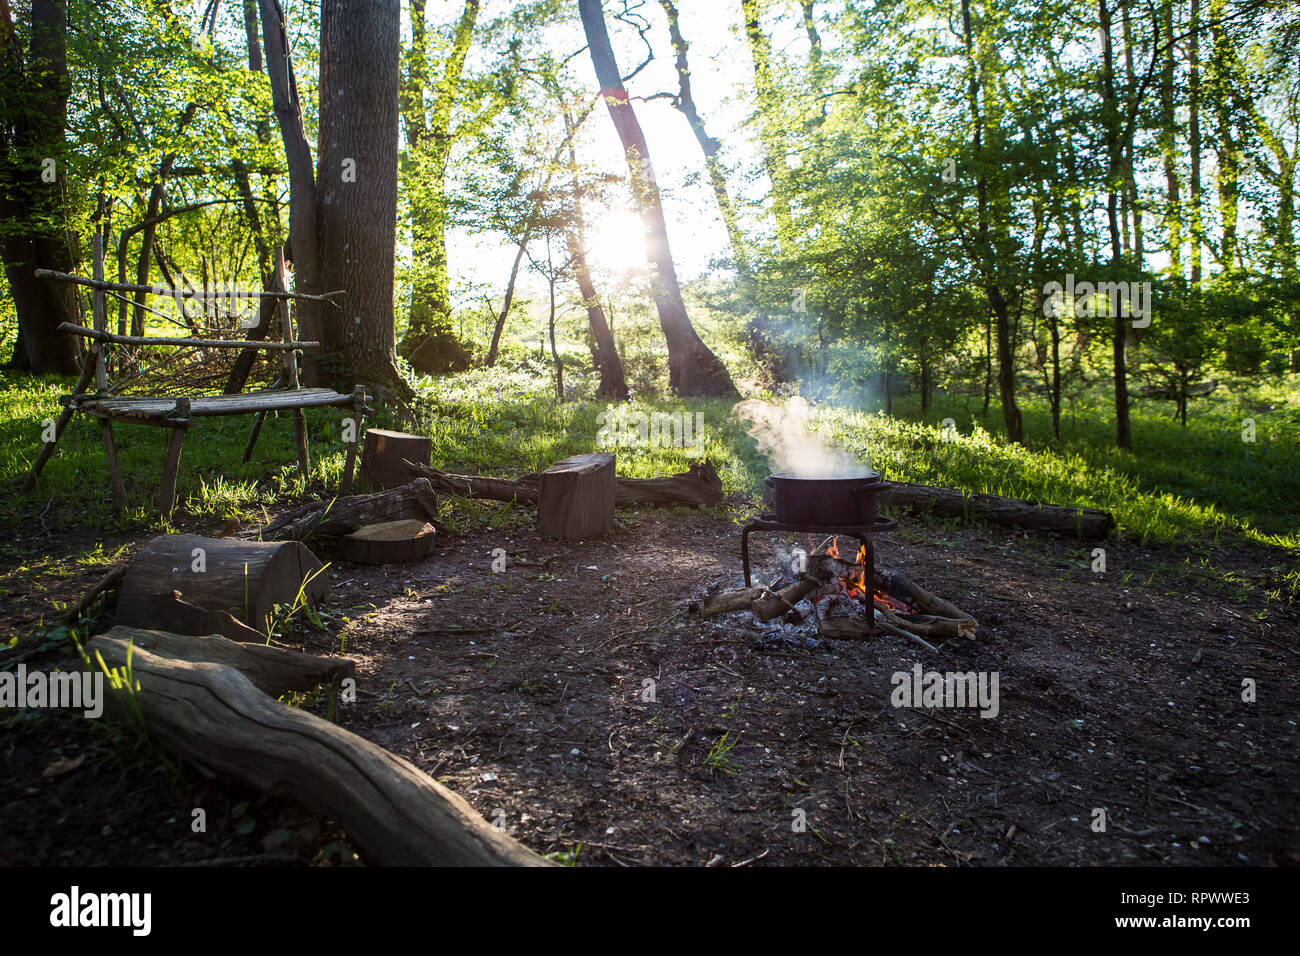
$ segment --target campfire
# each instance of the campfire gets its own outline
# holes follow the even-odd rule
[[[807,552],[799,548],[782,557],[780,574],[767,584],[726,591],[706,597],[699,607],[702,616],[749,610],[758,621],[767,622],[780,618],[790,625],[812,620],[822,637],[838,639],[867,639],[879,631],[906,638],[931,650],[937,650],[931,642],[974,637],[978,622],[952,604],[926,590],[900,571],[876,570],[869,542],[861,542],[852,561],[845,558],[840,549],[839,535],[833,533],[818,547],[809,535]],[[755,523],[761,529],[778,522],[761,520]]]

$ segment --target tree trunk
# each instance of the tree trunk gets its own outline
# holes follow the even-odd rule
[[[1161,12],[1161,35],[1168,48],[1162,58],[1160,92],[1162,125],[1160,141],[1166,184],[1166,202],[1165,223],[1168,234],[1169,272],[1174,279],[1182,279],[1182,215],[1180,207],[1180,192],[1176,138],[1177,120],[1174,95],[1175,57],[1173,38],[1173,0],[1164,0]]]
[[[411,154],[421,154],[418,166],[429,195],[411,199],[412,255],[415,266],[407,328],[399,350],[419,374],[438,374],[468,368],[471,359],[452,331],[446,228],[448,216],[445,177],[452,142],[451,116],[480,8],[480,0],[466,0],[435,92],[432,115],[426,118],[424,99],[428,67],[428,48],[424,0],[411,0],[409,13],[412,26],[411,63],[402,92],[402,108]]]
[[[750,343],[755,356],[778,382],[786,378],[785,360],[771,344],[766,314],[758,307],[755,281],[752,272],[747,244],[727,186],[726,172],[718,156],[722,143],[707,133],[694,101],[687,53],[688,45],[680,32],[678,12],[672,0],[659,0],[667,16],[679,85],[678,95],[673,99],[674,105],[687,119],[703,155],[710,184],[715,197],[742,284],[753,300],[756,310],[749,324]],[[806,18],[811,16],[811,3],[805,9]],[[812,36],[816,36],[815,26],[811,26]]]
[[[343,359],[347,383],[368,382],[406,392],[396,369],[393,299],[396,228],[400,10],[398,0],[323,0],[320,30],[320,127],[316,183],[319,269],[327,287],[345,290],[328,311],[321,338],[326,351]]]
[[[593,339],[593,356],[601,379],[596,395],[622,401],[630,398],[623,367],[597,294],[586,257],[586,231],[582,188],[579,180],[575,142],[575,123],[566,109],[564,116],[568,141],[569,164],[572,180],[573,208],[571,212],[572,229],[566,229],[565,236],[579,290],[588,315],[590,329]]]
[[[678,396],[739,395],[727,370],[697,334],[687,315],[673,262],[658,188],[647,144],[620,75],[606,28],[600,0],[579,0],[579,8],[594,67],[608,109],[625,151],[634,195],[645,226],[647,257],[653,266],[652,285],[660,322],[668,346],[670,387]]]
[[[1189,184],[1189,227],[1191,244],[1190,267],[1190,277],[1193,287],[1199,287],[1202,273],[1202,256],[1203,230],[1201,210],[1201,159],[1202,139],[1200,125],[1200,94],[1201,90],[1199,54],[1199,0],[1191,0],[1187,55],[1189,66],[1189,104],[1188,141],[1190,169]]]
[[[33,0],[31,7],[31,39],[25,66],[7,3],[0,12],[0,86],[23,105],[6,102],[6,115],[0,119],[0,228],[4,235],[2,248],[6,272],[16,312],[23,355],[15,354],[12,366],[40,373],[76,374],[79,368],[80,347],[75,338],[58,332],[59,324],[79,320],[74,287],[34,277],[36,268],[73,272],[73,237],[69,232],[65,212],[67,103],[70,87],[66,55],[67,21],[65,0]],[[47,181],[45,160],[54,161],[52,181]]]
[[[317,294],[328,290],[321,283],[318,255],[317,224],[317,192],[311,152],[304,129],[302,111],[288,46],[285,16],[278,0],[259,0],[268,75],[272,92],[273,108],[285,148],[290,184],[289,215],[290,237],[286,250],[294,268],[296,292]],[[323,341],[322,319],[328,310],[335,325],[339,322],[337,310],[305,299],[297,305],[299,336],[302,340]],[[304,353],[302,365],[303,381],[308,386],[327,385],[328,373],[316,352]]]
[[[530,236],[530,231],[526,230],[524,235],[518,245],[504,297],[502,309],[496,321],[486,363],[489,368],[494,366],[499,354],[499,344],[512,304],[518,275]]]
[[[1108,159],[1107,192],[1107,209],[1111,249],[1110,264],[1113,281],[1118,281],[1123,259],[1118,219],[1117,189],[1122,179],[1122,159],[1120,139],[1118,104],[1115,92],[1110,13],[1105,0],[1098,0],[1098,9],[1102,59],[1102,94],[1105,137]],[[1114,374],[1114,397],[1116,420],[1116,446],[1121,449],[1131,449],[1132,443],[1129,414],[1125,360],[1125,346],[1130,324],[1120,308],[1111,318]]]

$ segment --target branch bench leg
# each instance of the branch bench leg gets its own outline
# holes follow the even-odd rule
[[[99,426],[105,450],[113,499],[117,508],[121,509],[126,507],[126,494],[120,466],[112,423],[106,419],[100,417]]]
[[[300,475],[306,480],[310,474],[310,464],[308,454],[305,414],[302,408],[296,408],[293,412],[295,435]]]
[[[262,427],[267,415],[265,411],[257,413],[242,459],[242,463],[247,463],[250,459]]]
[[[357,454],[357,449],[361,438],[366,396],[363,386],[356,386],[353,395],[353,441],[349,443],[346,455],[345,469],[341,488],[342,494],[348,494],[351,490]]]
[[[175,501],[177,478],[182,446],[189,423],[190,402],[188,398],[182,397],[177,399],[174,415],[176,420],[172,423],[159,496],[159,511],[165,518],[172,513]]]
[[[44,467],[53,453],[59,440],[76,410],[75,399],[86,390],[95,371],[95,363],[89,354],[84,361],[80,377],[71,398],[56,422],[53,441],[45,443],[36,460],[29,471],[20,489],[23,494],[31,491]]]

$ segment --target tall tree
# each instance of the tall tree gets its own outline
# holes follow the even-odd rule
[[[288,45],[284,15],[278,0],[260,0],[267,65],[275,112],[285,146],[290,180],[290,247],[298,291],[316,293],[344,290],[329,306],[304,300],[297,304],[301,336],[323,342],[326,360],[304,362],[307,385],[372,383],[403,399],[410,395],[396,368],[393,298],[397,187],[399,0],[324,0],[321,11],[319,156],[314,171]]]
[[[784,251],[793,237],[793,219],[790,200],[790,171],[786,155],[787,149],[786,128],[781,119],[779,109],[782,98],[773,75],[770,44],[761,24],[762,0],[742,0],[741,4],[745,31],[752,59],[756,94],[759,106],[758,121],[764,168],[771,185],[771,200],[778,243]]]
[[[1110,264],[1113,281],[1118,281],[1123,258],[1118,217],[1118,192],[1123,186],[1123,155],[1121,137],[1121,116],[1115,89],[1115,78],[1110,11],[1106,0],[1098,0],[1098,15],[1102,61],[1101,79],[1104,140],[1107,154],[1107,214],[1110,242]],[[1120,307],[1112,316],[1112,338],[1114,401],[1116,422],[1116,447],[1131,450],[1132,444],[1128,399],[1125,351],[1130,322]]]
[[[609,39],[600,0],[579,0],[578,6],[598,82],[608,110],[625,152],[633,194],[644,224],[647,257],[652,267],[652,290],[669,354],[669,379],[672,390],[680,396],[724,395],[733,396],[738,394],[726,368],[699,337],[687,314],[670,248],[659,190],[645,136],[631,104]]]
[[[32,0],[29,44],[24,56],[8,0],[0,0],[0,149],[0,240],[6,273],[19,324],[18,343],[10,363],[13,368],[70,375],[78,370],[78,339],[58,332],[59,323],[79,321],[74,286],[35,278],[34,271],[38,267],[67,272],[73,269],[75,240],[68,221],[66,202],[68,152],[65,141],[70,83],[67,64],[67,0]]]
[[[319,263],[322,278],[333,288],[346,290],[337,301],[340,309],[327,309],[323,332],[325,347],[344,356],[349,378],[397,387],[393,300],[396,227],[400,0],[322,0],[320,34],[320,120],[317,176]]]
[[[629,398],[623,366],[598,295],[587,259],[587,239],[584,206],[584,189],[580,179],[575,141],[578,123],[566,107],[564,114],[569,169],[571,181],[571,206],[566,217],[565,237],[575,277],[588,317],[592,340],[593,359],[599,371],[600,380],[596,395],[622,400]]]
[[[411,202],[412,256],[415,266],[412,284],[408,329],[401,343],[401,351],[418,373],[439,373],[468,367],[469,357],[452,332],[446,232],[448,207],[445,183],[453,139],[452,116],[480,8],[480,0],[466,0],[438,79],[434,87],[431,109],[425,103],[429,69],[429,55],[425,0],[410,0],[409,10],[412,32],[412,45],[402,91],[402,114],[413,168],[417,168],[420,187]]]

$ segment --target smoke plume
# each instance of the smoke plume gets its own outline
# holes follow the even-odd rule
[[[776,474],[789,474],[799,478],[846,478],[866,476],[871,467],[844,449],[835,448],[809,428],[813,414],[813,406],[797,395],[783,405],[754,399],[739,402],[732,410],[758,444],[759,449],[768,459],[772,472]]]

